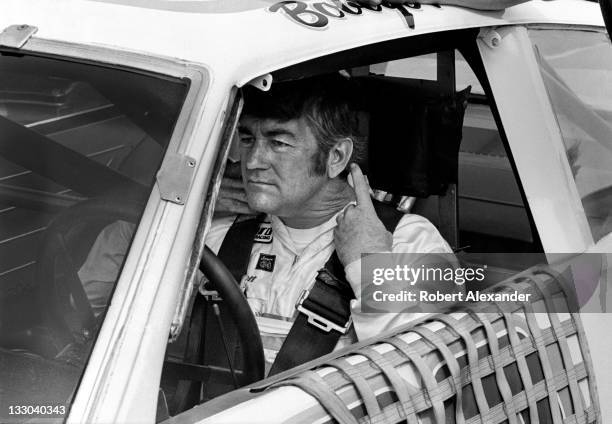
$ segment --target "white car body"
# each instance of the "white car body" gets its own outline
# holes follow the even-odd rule
[[[230,112],[235,87],[240,87],[273,71],[351,48],[389,40],[465,28],[482,28],[478,45],[529,204],[545,253],[612,252],[612,235],[594,242],[576,187],[571,181],[571,172],[553,112],[524,27],[531,24],[603,29],[603,22],[598,4],[581,1],[533,1],[498,12],[484,12],[448,6],[426,6],[412,11],[415,27],[410,29],[400,11],[383,8],[382,13],[366,10],[360,15],[348,15],[342,19],[330,17],[326,26],[315,29],[297,23],[281,10],[270,12],[271,1],[61,0],[3,0],[0,16],[0,29],[21,23],[38,28],[36,33],[20,50],[130,67],[189,79],[192,84],[168,151],[195,159],[196,165],[183,205],[163,200],[157,184],[151,194],[98,338],[77,392],[67,422],[154,422],[161,370],[171,325],[182,324],[176,317],[194,279],[191,255],[199,242],[196,236],[205,203],[208,207],[206,221],[210,224],[212,199],[207,199],[226,117]],[[236,422],[282,422],[316,401],[298,389],[282,387],[202,421],[207,423]],[[611,375],[611,338],[592,337],[591,353],[597,377]],[[599,389],[603,417],[612,418],[612,408],[606,400],[612,398],[612,383],[602,380]]]

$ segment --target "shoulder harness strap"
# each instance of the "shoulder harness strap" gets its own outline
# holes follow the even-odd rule
[[[261,214],[255,217],[246,217],[241,215],[237,216],[227,233],[222,243],[217,256],[227,267],[235,279],[239,283],[247,271],[253,244],[252,242],[261,224],[265,218],[265,214]]]

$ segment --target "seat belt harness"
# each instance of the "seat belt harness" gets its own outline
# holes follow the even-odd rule
[[[324,267],[318,273],[313,286],[310,290],[304,290],[301,295],[296,304],[296,310],[307,317],[307,323],[326,332],[335,331],[345,335],[351,325],[350,310],[349,305],[343,300],[354,298],[352,290],[349,292],[345,284],[339,280]]]
[[[352,289],[345,276],[344,269],[335,250],[323,268],[319,270],[312,288],[303,292],[296,304],[298,314],[269,372],[270,376],[317,358],[333,351],[341,336],[347,333],[352,323],[350,305],[355,296]],[[393,233],[403,214],[387,204],[373,200],[375,211],[387,230]]]
[[[334,250],[330,258],[318,272],[312,287],[304,291],[296,303],[297,315],[269,373],[270,376],[304,363],[333,351],[341,336],[349,331],[352,323],[350,305],[355,296],[346,278],[343,266]],[[256,218],[246,219],[237,219],[228,232],[221,245],[219,255],[238,282],[246,272],[252,248],[253,234],[263,220],[261,216]],[[390,205],[373,200],[375,211],[387,230],[393,233],[403,214]]]

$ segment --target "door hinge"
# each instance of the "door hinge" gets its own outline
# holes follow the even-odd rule
[[[185,155],[173,153],[168,153],[165,158],[156,178],[160,193],[162,199],[174,203],[184,205],[194,174],[196,165],[195,159]]]

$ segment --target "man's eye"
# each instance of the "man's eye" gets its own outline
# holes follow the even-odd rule
[[[248,145],[253,143],[254,141],[254,137],[248,136],[241,136],[240,139],[240,143],[243,144]]]
[[[275,147],[288,147],[291,145],[280,140],[273,139],[272,141],[271,139],[271,144]]]

